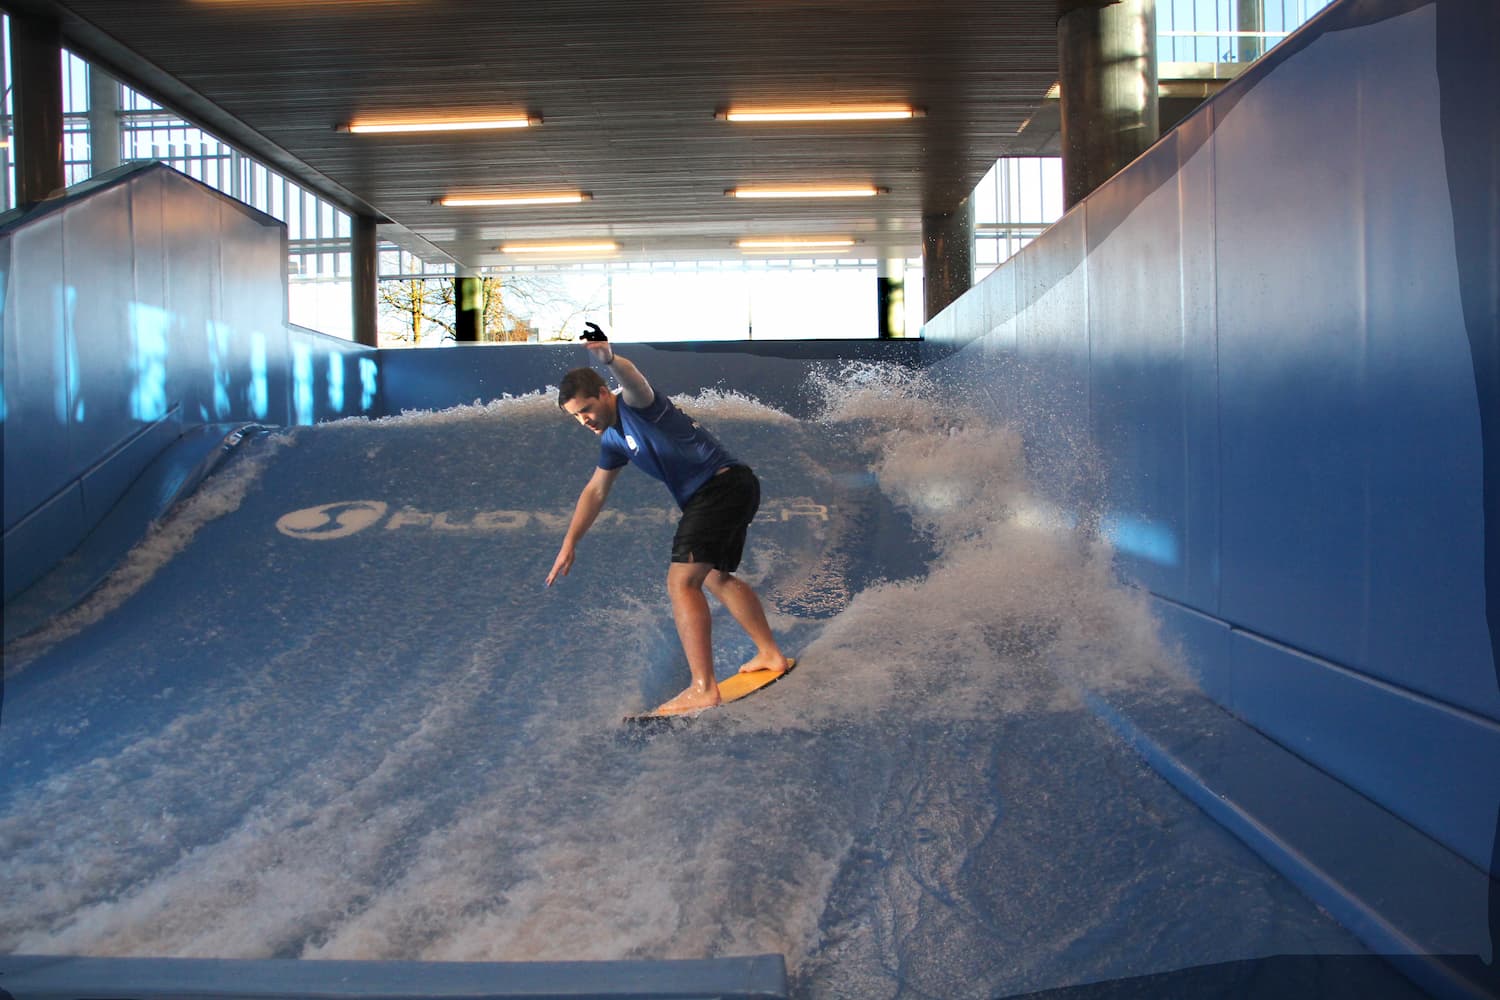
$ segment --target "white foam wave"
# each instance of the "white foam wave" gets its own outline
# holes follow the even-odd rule
[[[432,410],[406,410],[397,415],[377,418],[352,417],[317,425],[317,431],[391,427],[435,427],[539,417],[554,418],[560,414],[556,403],[557,386],[550,386],[516,396],[508,393],[488,402],[477,399],[472,403]],[[672,399],[678,406],[697,415],[726,419],[755,420],[781,424],[794,424],[795,419],[749,395],[733,390],[713,387],[702,389],[695,393],[674,395]]]
[[[752,717],[765,725],[807,725],[842,717],[878,716],[894,709],[924,717],[978,718],[1001,713],[1076,706],[1080,689],[1182,681],[1171,655],[1162,645],[1143,595],[1115,578],[1112,550],[1105,541],[1076,531],[1077,517],[1067,518],[1033,493],[1026,474],[1021,437],[1012,427],[993,425],[974,409],[960,408],[922,373],[881,366],[845,372],[845,381],[825,383],[824,425],[856,429],[863,437],[880,487],[929,539],[938,554],[921,578],[868,586],[831,620],[802,655],[819,696]]]
[[[9,861],[10,909],[25,921],[3,945],[22,951],[149,955],[463,960],[665,958],[775,951],[794,965],[817,948],[829,895],[874,807],[864,800],[832,803],[795,770],[770,785],[731,752],[737,738],[846,728],[888,733],[914,719],[995,720],[1009,713],[1069,710],[1082,687],[1158,683],[1167,660],[1141,596],[1114,580],[1108,547],[1071,529],[1030,491],[1018,435],[954,404],[924,375],[886,366],[853,366],[818,383],[826,404],[807,434],[845,437],[865,453],[880,489],[930,541],[936,556],[919,577],[851,586],[847,562],[859,553],[790,552],[752,540],[745,576],[773,601],[790,607],[809,594],[821,602],[807,617],[769,608],[775,628],[807,637],[798,672],[718,724],[723,743],[665,739],[634,749],[600,739],[637,707],[639,665],[672,636],[666,598],[621,597],[612,607],[583,609],[603,651],[558,651],[566,667],[527,680],[526,758],[498,765],[462,803],[434,821],[430,784],[445,779],[429,762],[462,738],[470,707],[494,675],[483,634],[444,682],[407,706],[417,719],[375,761],[351,756],[315,760],[280,791],[248,801],[239,820],[213,843],[184,843],[181,857],[155,869],[130,858],[144,837],[188,837],[181,826],[135,808],[87,811],[65,786],[51,786],[0,825]],[[63,778],[99,801],[116,801],[135,770],[149,773],[128,798],[139,805],[196,779],[176,772],[172,755],[198,726],[185,719],[165,735]],[[548,390],[492,403],[319,428],[428,426],[558,414]],[[789,416],[737,393],[707,390],[680,402],[706,419],[796,425]],[[257,729],[225,704],[221,746]],[[24,831],[56,820],[53,848],[27,841]],[[309,649],[289,653],[273,669],[292,672]],[[486,629],[515,628],[496,615]]]
[[[472,403],[433,410],[413,409],[403,411],[399,414],[378,418],[354,417],[318,424],[315,431],[354,429],[372,427],[438,427],[476,422],[498,422],[512,419],[557,415],[556,386],[549,386],[532,392],[515,395],[507,393],[488,402],[477,399]]]
[[[752,421],[788,426],[796,424],[796,420],[788,414],[753,397],[736,391],[716,388],[705,388],[694,394],[677,395],[672,397],[673,402],[680,408],[694,415],[712,419]]]

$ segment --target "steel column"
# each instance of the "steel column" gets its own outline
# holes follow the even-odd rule
[[[353,329],[355,343],[370,347],[377,347],[377,330],[376,309],[378,276],[377,223],[375,218],[367,215],[354,215],[353,220],[352,246],[353,292]]]
[[[455,342],[470,343],[479,341],[483,334],[483,320],[484,298],[483,280],[472,268],[460,268],[454,279],[455,307]]]
[[[1159,138],[1157,59],[1155,45],[1155,0],[1121,0],[1066,5],[1058,21],[1061,131],[1065,204],[1069,209],[1148,148]]]
[[[973,252],[974,208],[971,200],[966,199],[954,212],[923,215],[924,321],[929,320],[970,289],[973,279]]]
[[[882,259],[877,277],[877,312],[878,336],[882,339],[898,339],[905,337],[905,291],[904,287],[905,261],[900,258]]]
[[[41,201],[66,185],[63,144],[64,131],[60,25],[56,20],[25,14],[12,14],[10,18],[11,48],[15,112],[14,131],[17,204],[22,206]]]

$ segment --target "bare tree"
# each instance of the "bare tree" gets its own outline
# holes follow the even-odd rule
[[[562,272],[513,272],[502,275],[506,322],[526,323],[531,332],[541,338],[540,328],[544,322],[555,327],[546,340],[571,340],[575,334],[568,332],[581,325],[583,318],[597,314],[604,308],[606,287],[602,280],[598,286],[583,293],[569,285]]]
[[[443,278],[404,278],[383,280],[378,283],[378,304],[383,313],[401,320],[404,329],[392,335],[390,339],[402,343],[420,344],[426,339],[454,340],[452,280]]]
[[[557,325],[558,330],[547,339],[571,339],[567,331],[580,325],[583,317],[598,313],[603,306],[603,285],[579,298],[560,274],[543,272],[513,272],[482,277],[481,327],[477,339],[483,342],[523,342],[539,339],[541,322]],[[456,281],[447,277],[390,279],[379,282],[379,302],[382,314],[399,319],[405,329],[385,338],[393,342],[414,344],[455,341],[456,333]]]
[[[512,288],[502,277],[486,275],[483,279],[483,330],[480,338],[498,342],[527,342],[535,336],[535,328],[525,318],[516,314],[511,308]]]

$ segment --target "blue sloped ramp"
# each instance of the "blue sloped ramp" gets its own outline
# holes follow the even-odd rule
[[[663,587],[676,509],[660,484],[627,470],[567,579],[542,587],[597,444],[540,395],[412,418],[327,425],[250,441],[83,607],[7,648],[0,777],[0,950],[12,954],[410,962],[580,962],[785,956],[793,995],[990,997],[1305,955],[1283,996],[1318,987],[1321,956],[1354,956],[1388,997],[1409,989],[1299,893],[1151,772],[1081,702],[1080,687],[1143,690],[1176,683],[1139,599],[1113,584],[1107,561],[1029,497],[1015,436],[902,385],[865,376],[831,392],[842,408],[819,422],[801,422],[734,395],[678,398],[760,473],[765,495],[742,574],[758,589],[798,672],[748,701],[647,739],[622,728],[619,718],[676,692],[688,679]],[[714,637],[721,671],[750,656],[748,640],[721,614]]]
[[[472,1000],[553,1000],[636,1000],[647,997],[663,1000],[697,1000],[707,995],[727,1000],[768,1000],[786,995],[785,967],[781,956],[665,962],[448,963],[190,959],[103,959],[0,956],[0,980],[13,1000],[60,1000],[77,996],[126,993],[139,1000],[188,996],[221,1000],[302,1000],[312,995],[324,1000],[402,996]]]

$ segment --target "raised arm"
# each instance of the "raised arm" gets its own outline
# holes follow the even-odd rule
[[[609,367],[622,387],[622,396],[625,403],[635,409],[643,409],[654,401],[654,392],[642,373],[628,360],[615,354],[610,343],[596,324],[587,323],[588,332],[583,335],[585,345],[596,361]]]
[[[622,388],[622,397],[625,403],[636,409],[642,409],[649,406],[654,401],[654,391],[638,368],[626,358],[612,354],[608,365],[615,375]]]

